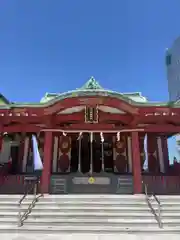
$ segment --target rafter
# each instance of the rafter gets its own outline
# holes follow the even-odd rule
[[[148,115],[150,116],[143,116],[139,117],[138,122],[139,123],[162,123],[160,124],[167,123],[171,123],[169,122],[176,123],[180,123],[180,121],[178,117],[176,115],[172,116],[154,116]]]
[[[180,126],[176,126],[169,124],[162,125],[152,124],[147,126],[141,127],[136,127],[136,128],[131,126],[127,127],[116,127],[112,124],[71,124],[70,126],[66,127],[60,129],[59,127],[54,127],[53,129],[49,129],[49,131],[62,131],[60,130],[67,132],[65,131],[71,130],[75,132],[76,131],[103,131],[101,132],[106,131],[112,132],[111,131],[115,132],[122,131],[127,131],[127,132],[135,129],[138,131],[144,132],[159,133],[172,133],[176,134],[176,133],[180,132]],[[48,129],[47,130],[48,132]]]
[[[127,114],[116,114],[110,113],[100,112],[99,115],[99,122],[104,123],[102,122],[111,121],[119,121],[125,124],[129,124],[132,121],[133,117],[131,115]]]
[[[146,132],[157,133],[172,133],[176,134],[180,132],[180,126],[175,126],[171,124],[163,124],[165,125],[159,124],[152,124],[142,127],[136,127],[136,128],[131,126],[127,127],[117,127],[113,124],[72,124],[67,127],[63,127],[64,131],[71,130],[75,131],[76,130],[82,130],[87,131],[85,130],[94,131],[108,131],[106,130],[113,131],[117,131],[125,130],[130,131],[131,129],[135,129]],[[5,126],[0,125],[0,132],[7,132],[11,133],[16,132],[25,132],[23,133],[30,132],[39,132],[44,129],[50,129],[49,127],[41,126],[37,126],[33,124],[13,124],[15,125]],[[55,125],[50,128],[54,130],[52,131],[58,131],[59,127]]]
[[[30,125],[15,124],[16,125],[4,126],[2,127],[1,125],[0,132],[6,132],[10,133],[19,132],[25,132],[23,133],[30,132],[38,132],[43,128],[35,125],[32,125],[28,124]]]
[[[151,114],[153,115],[155,113],[161,114],[163,116],[168,115],[166,116],[175,115],[180,115],[180,108],[175,108],[164,106],[143,106],[139,107],[139,114],[142,115]]]
[[[144,130],[147,132],[150,132],[155,133],[153,132],[166,133],[179,133],[180,131],[180,126],[175,126],[171,124],[162,124],[164,125],[160,124],[159,125],[157,124],[153,124],[149,125],[145,127],[144,126]]]
[[[77,98],[69,98],[65,99],[62,101],[57,102],[52,105],[48,107],[44,108],[44,112],[46,116],[47,115],[54,114],[67,108],[71,108],[77,106],[87,106],[85,105],[94,106],[99,105],[110,106],[131,114],[137,114],[138,112],[138,108],[125,102],[121,100],[116,98],[104,97],[81,97]]]

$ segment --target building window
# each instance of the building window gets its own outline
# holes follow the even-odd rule
[[[167,66],[171,64],[171,58],[172,56],[171,55],[167,55],[166,58],[166,64]]]
[[[178,91],[176,95],[176,101],[180,99],[180,91]]]

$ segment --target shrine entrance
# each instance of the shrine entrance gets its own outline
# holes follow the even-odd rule
[[[131,194],[133,191],[133,186],[132,173],[122,172],[118,172],[115,164],[113,152],[114,150],[113,135],[110,133],[103,135],[99,133],[84,133],[80,134],[71,134],[71,155],[69,171],[65,173],[60,172],[52,177],[51,193],[63,193],[96,194],[102,193],[103,194],[115,194],[113,193]]]
[[[93,175],[93,173],[111,172],[112,173],[114,172],[113,159],[113,146],[112,137],[106,138],[106,140],[102,141],[100,135],[98,134],[93,134],[93,136],[92,136],[85,132],[79,141],[74,137],[73,139],[72,137],[71,148],[71,166],[70,168],[71,172],[77,172],[77,171],[83,174],[86,174]]]

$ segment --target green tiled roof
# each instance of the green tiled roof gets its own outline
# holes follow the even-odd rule
[[[0,94],[0,106],[4,105],[8,105],[9,103],[9,101],[3,96],[5,95]]]
[[[122,93],[110,90],[107,90],[102,87],[94,78],[95,77],[91,77],[82,87],[75,90],[70,91],[62,93],[46,93],[39,103],[11,103],[2,95],[0,95],[0,109],[5,108],[22,107],[26,107],[30,106],[35,107],[47,106],[51,105],[56,102],[64,99],[76,97],[80,97],[87,96],[87,97],[94,96],[102,96],[100,97],[107,96],[117,98],[129,103],[130,104],[135,105],[140,107],[143,106],[159,106],[176,107],[180,107],[180,101],[176,102],[149,102],[146,97],[142,96],[142,94],[138,92],[130,93]]]
[[[94,77],[91,77],[82,87],[75,90],[66,92],[67,93],[56,93],[58,94],[52,93],[46,93],[46,95],[41,99],[41,103],[46,103],[54,99],[56,99],[58,98],[59,100],[63,98],[81,96],[94,96],[98,95],[105,96],[111,96],[118,97],[126,101],[135,102],[147,102],[147,99],[141,95],[142,94],[138,92],[132,93],[121,93],[110,90],[105,89],[96,81]]]

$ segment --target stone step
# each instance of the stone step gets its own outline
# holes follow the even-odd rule
[[[59,198],[54,197],[50,198],[40,198],[39,201],[44,202],[67,202],[71,203],[76,202],[80,203],[85,202],[91,202],[91,203],[95,202],[99,203],[103,202],[116,203],[121,203],[125,202],[130,203],[135,203],[144,202],[145,200],[145,198],[141,199],[120,199],[122,198],[117,199],[109,198],[111,199],[107,198],[93,198],[95,199],[87,198],[71,198],[65,197],[67,198]],[[30,198],[32,199],[28,199],[31,201],[34,198]],[[27,199],[23,200],[26,201],[28,201],[29,200]]]
[[[141,199],[110,199],[104,198],[102,199],[98,198],[94,199],[88,198],[80,198],[82,199],[74,198],[58,198],[54,197],[50,198],[45,198],[41,197],[37,199],[42,203],[45,202],[49,203],[48,202],[71,203],[75,202],[76,203],[99,203],[99,204],[103,202],[108,203],[124,203],[126,202],[130,204],[133,203],[141,203],[146,201],[146,199],[145,197]],[[162,199],[164,200],[159,200],[161,204],[170,204],[168,203],[176,204],[180,204],[180,199],[178,200],[168,199],[170,200],[166,200]],[[19,201],[20,199],[16,198],[18,199],[7,199],[3,201],[1,198],[0,204],[2,202],[10,202]],[[35,198],[32,197],[30,198],[26,198],[22,201],[25,202],[31,201]],[[150,201],[153,203],[158,203],[153,199],[155,198],[150,198]]]
[[[72,219],[54,219],[50,218],[42,219],[34,219],[28,218],[24,223],[24,225],[29,225],[36,226],[34,225],[42,226],[40,225],[47,226],[65,226],[63,227],[70,226],[77,226],[75,227],[82,226],[86,226],[91,227],[100,226],[113,227],[115,226],[120,227],[124,227],[129,228],[135,226],[140,228],[138,229],[149,227],[159,227],[157,221],[154,219],[131,219],[123,218],[115,219],[111,218],[105,219],[98,220],[100,219],[83,219],[85,218],[79,219],[74,218]],[[163,227],[180,227],[180,219],[166,219],[162,221],[163,223]]]
[[[43,201],[39,200],[36,204],[49,204],[67,205],[84,205],[91,206],[89,205],[96,206],[94,205],[101,206],[101,205],[106,206],[112,205],[115,206],[126,206],[124,205],[131,206],[131,205],[138,206],[142,206],[147,205],[147,204],[146,200],[140,201],[112,201],[114,202],[108,201],[100,201],[102,202],[94,201],[81,201],[81,202],[76,200],[72,201],[62,201],[54,200],[54,199],[51,201]],[[168,201],[170,202],[161,202],[161,206],[165,207],[168,206],[174,206],[174,204],[177,208],[179,206],[180,208],[180,202],[172,202]],[[150,203],[153,205],[153,206],[158,205],[157,202],[154,201]],[[26,203],[26,200],[24,203],[22,204]],[[28,203],[30,203],[30,201],[27,202]]]
[[[75,217],[69,218],[60,217],[52,219],[51,217],[41,218],[32,216],[32,217],[27,218],[25,222],[24,220],[24,224],[28,223],[36,225],[37,223],[39,224],[46,223],[52,226],[52,225],[61,224],[65,224],[65,225],[70,223],[71,224],[88,224],[94,226],[94,225],[109,224],[122,224],[126,225],[131,224],[157,224],[157,221],[153,218],[141,219],[135,218],[137,219],[125,219],[121,217],[117,218],[111,218],[111,216],[107,218],[97,218],[99,217],[91,218],[87,218],[82,216],[78,218]],[[18,222],[18,218],[14,218],[8,217],[10,218],[0,218],[0,224],[9,222]],[[169,219],[165,221],[168,223],[176,223],[180,221],[176,220],[169,220]]]
[[[83,211],[81,210],[88,211],[124,211],[122,210],[129,211],[127,210],[136,211],[145,211],[149,210],[147,203],[137,204],[102,204],[104,203],[99,204],[95,203],[93,204],[91,203],[87,204],[71,203],[73,204],[61,203],[43,203],[39,202],[35,204],[34,210],[38,209],[43,210],[50,210],[54,211],[63,210],[71,211],[78,210]],[[161,206],[162,211],[167,212],[171,211],[174,212],[180,211],[180,206],[179,206],[168,204]],[[18,204],[16,203],[9,204],[5,203],[1,204],[0,205],[0,211],[2,211],[6,209],[11,210],[18,209]],[[32,202],[22,203],[22,209],[27,209],[29,205]],[[154,210],[155,209],[159,209],[157,205],[153,205]]]
[[[125,198],[132,199],[144,199],[145,195],[146,194],[130,195],[125,195],[107,194],[74,194],[66,195],[68,194],[60,195],[54,195],[46,194],[44,196],[47,200],[47,198],[51,198],[50,199],[54,197],[57,198],[67,198],[72,199],[76,198],[80,199],[82,198],[89,199],[87,198],[93,199],[100,198],[117,199],[127,199]],[[167,200],[171,199],[176,200],[180,200],[180,195],[155,195],[161,200]],[[7,195],[4,194],[0,195],[0,199],[7,198],[11,198],[9,199],[16,198],[20,198],[24,195],[15,194],[11,194]],[[34,196],[33,195],[29,195],[26,197],[30,198]]]
[[[120,219],[122,220],[118,222],[110,221],[92,221],[92,222],[88,220],[89,221],[79,221],[75,219],[73,220],[68,220],[70,221],[65,220],[59,221],[61,220],[55,221],[56,220],[50,221],[48,219],[47,223],[46,221],[32,221],[29,219],[24,222],[24,225],[29,226],[34,226],[38,224],[38,226],[47,226],[45,227],[53,226],[51,227],[57,226],[68,227],[66,226],[77,227],[82,226],[87,227],[85,226],[90,227],[92,228],[98,226],[111,227],[115,227],[115,226],[119,227],[123,227],[130,228],[135,226],[141,228],[146,228],[147,226],[156,227],[158,228],[158,225],[156,221],[152,222],[143,221],[142,223],[135,222],[131,220],[130,222],[126,222],[124,221],[128,219]],[[173,226],[176,224],[173,224],[169,225],[169,222],[168,225],[168,226]],[[141,227],[140,225],[141,223]]]
[[[151,211],[148,211],[144,213],[143,215],[141,211],[136,211],[110,212],[109,213],[104,211],[105,212],[98,212],[94,217],[94,213],[92,212],[78,212],[80,211],[74,212],[70,212],[62,211],[58,212],[55,214],[50,211],[41,211],[43,212],[35,211],[33,210],[29,216],[30,217],[36,216],[38,215],[40,217],[44,217],[48,216],[49,217],[51,216],[55,218],[60,216],[65,218],[74,217],[78,218],[78,217],[93,218],[110,218],[108,217],[118,218],[122,217],[123,218],[154,218],[154,214],[151,213]],[[162,211],[161,216],[164,220],[166,218],[170,219],[173,218],[180,219],[180,212],[176,212],[172,213],[173,212],[166,213],[168,212],[163,212]],[[157,213],[156,213],[157,215],[159,214]]]
[[[103,202],[99,203],[95,202],[85,202],[81,203],[75,202],[51,202],[47,203],[39,202],[36,203],[36,207],[40,207],[41,206],[46,208],[49,207],[55,206],[61,208],[72,208],[70,207],[77,208],[89,208],[93,209],[110,208],[115,208],[119,209],[126,208],[149,208],[147,203],[145,200],[144,202],[138,203],[125,203],[127,202],[119,203],[109,203]],[[175,209],[180,209],[180,204],[168,203],[164,204],[161,204],[161,208],[166,209],[170,209],[168,208]],[[158,204],[156,203],[152,203],[150,204],[154,207],[152,208],[158,208]],[[28,202],[27,205],[25,202],[21,205],[26,206],[32,202]],[[1,203],[0,205],[1,207]],[[16,203],[15,205],[17,205]]]
[[[32,212],[29,216],[29,218],[37,219],[43,218],[43,219],[47,218],[58,219],[70,219],[74,218],[79,219],[86,219],[97,220],[113,218],[114,219],[119,219],[121,218],[126,219],[124,218],[133,219],[149,219],[154,218],[154,215],[150,212],[145,215],[143,215],[140,213],[115,213],[117,214],[111,213],[98,213],[95,215],[92,213],[83,213],[76,212],[78,213],[73,214],[70,212],[68,213],[64,212],[60,212],[56,214],[54,214],[50,212],[47,214],[43,212],[42,213]],[[167,215],[166,217],[168,217]]]
[[[120,199],[130,201],[140,200],[144,200],[146,196],[142,195],[137,195],[139,196],[133,195],[99,195],[93,194],[95,195],[88,194],[84,195],[80,194],[73,194],[69,195],[65,194],[61,194],[59,195],[46,195],[43,197],[41,197],[41,200],[50,200],[54,199],[62,201],[72,201],[70,200],[86,201],[90,199],[92,201],[96,200],[97,201],[107,200],[108,201],[112,200],[113,201],[119,201]],[[19,200],[22,196],[23,195],[0,195],[0,201],[5,201],[9,199],[11,201],[15,200]],[[35,196],[31,195],[27,195],[29,196],[26,196],[25,200],[27,199],[31,199]]]
[[[45,209],[43,210],[50,209],[56,209],[58,211],[66,210],[67,211],[77,211],[75,210],[84,211],[109,211],[122,211],[124,209],[128,210],[129,209],[133,211],[133,209],[136,210],[149,210],[149,207],[146,205],[142,207],[140,207],[132,206],[128,208],[129,207],[117,206],[119,207],[113,206],[107,206],[109,207],[103,206],[94,206],[90,205],[80,206],[82,205],[76,206],[71,205],[69,206],[61,206],[57,205],[47,206],[35,205],[34,209]],[[26,208],[28,207],[28,205],[24,206],[24,205],[21,207]],[[159,209],[156,207],[154,207],[154,209]]]
[[[95,203],[108,202],[112,204],[115,203],[123,204],[122,203],[130,204],[133,203],[133,204],[138,203],[138,204],[145,201],[145,197],[144,195],[139,197],[132,197],[130,194],[128,198],[126,194],[125,196],[127,197],[119,197],[120,195],[116,195],[117,197],[110,197],[112,198],[105,196],[106,197],[100,196],[91,198],[91,197],[87,195],[82,197],[78,197],[82,195],[76,195],[72,197],[68,197],[73,195],[57,195],[49,196],[51,195],[48,196],[39,198],[39,201],[44,202],[57,202],[61,203],[62,202],[67,202],[71,203],[75,202],[73,201],[81,203],[82,202],[92,202],[90,203],[97,202]],[[162,205],[167,204],[173,204],[180,205],[180,198],[171,198],[173,197],[167,198],[161,198],[163,197],[159,198],[159,199]],[[21,196],[13,195],[10,197],[8,197],[3,195],[1,196],[0,197],[0,204],[4,202],[8,202],[10,203],[19,201]],[[32,201],[33,197],[33,195],[26,197],[24,201],[22,202],[27,202]],[[152,197],[152,203],[153,203],[157,204],[155,200]]]
[[[45,218],[49,217],[53,218],[64,217],[73,217],[75,218],[79,216],[80,217],[85,216],[94,218],[95,217],[107,217],[107,218],[112,216],[113,217],[120,217],[125,215],[126,214],[124,213],[112,212],[95,212],[97,213],[91,212],[77,211],[72,213],[71,211],[67,212],[68,211],[63,211],[53,212],[53,213],[50,211],[41,211],[43,212],[36,211],[36,212],[32,210],[31,214],[29,214],[29,218]],[[8,212],[1,212],[0,214],[0,218],[7,217],[14,217],[18,216],[18,211],[14,212],[6,211]],[[136,216],[140,213],[134,213],[128,212],[130,213],[126,213],[128,215],[131,216]],[[151,212],[147,212],[146,215],[147,216],[153,216]],[[22,212],[23,214],[23,211]]]
[[[78,203],[85,202],[95,202],[99,203],[103,202],[116,203],[125,203],[123,202],[130,203],[140,203],[146,201],[146,200],[145,196],[144,198],[124,198],[125,199],[121,198],[92,198],[94,199],[88,198],[64,198],[56,197],[48,198],[44,197],[46,198],[40,198],[40,201],[43,202],[70,202],[68,203],[75,202],[80,202]],[[180,199],[173,199],[169,198],[171,199],[165,199],[159,200],[161,204],[173,203],[174,204],[180,204]],[[151,202],[157,203],[155,199],[153,198],[151,198]],[[26,198],[25,201],[27,201]],[[60,196],[59,194],[58,196]]]
[[[108,201],[100,201],[102,202],[94,201],[75,201],[77,200],[71,201],[61,201],[53,200],[48,202],[46,201],[42,201],[40,200],[35,204],[40,205],[46,204],[51,205],[56,205],[58,204],[59,206],[75,205],[80,206],[84,205],[85,206],[109,206],[111,205],[116,206],[120,206],[124,205],[131,206],[135,205],[140,206],[147,205],[147,203],[144,199],[144,201],[135,202],[131,201],[132,202],[122,201],[118,201],[114,202]],[[25,200],[23,203],[23,204],[28,203],[30,203],[30,201],[26,202]],[[157,203],[152,203],[153,205],[157,205]]]
[[[120,207],[116,207],[112,206],[108,207],[104,207],[102,206],[98,208],[99,207],[77,206],[46,206],[38,206],[36,205],[33,209],[33,211],[37,211],[56,212],[62,211],[71,212],[77,212],[75,211],[84,212],[106,212],[138,212],[145,213],[150,211],[149,207],[147,206],[141,207],[143,208],[133,207],[129,207],[131,208],[125,207],[127,208]],[[0,206],[0,212],[17,211],[19,210],[18,206],[9,206],[4,207]],[[24,205],[20,208],[25,211],[28,207],[28,205]],[[176,209],[175,209],[176,211],[178,210]],[[158,208],[153,208],[156,209]]]
[[[127,214],[132,212],[142,214],[140,215],[147,214],[152,211],[148,208],[144,209],[133,209],[135,208],[127,209],[129,208],[123,209],[124,208],[120,209],[117,210],[112,208],[110,209],[98,209],[100,210],[94,209],[78,209],[68,208],[70,209],[64,208],[40,208],[35,207],[32,211],[34,213],[38,213],[45,212],[54,214],[55,213],[59,212],[63,212],[66,214],[70,213],[74,214],[79,213],[84,213],[88,214],[89,213],[96,214],[98,210],[99,213],[114,214],[112,213]],[[0,215],[5,212],[18,212],[19,210],[17,207],[15,208],[4,208],[0,209]],[[29,207],[24,207],[23,206],[22,211],[26,211],[28,208]],[[176,211],[173,212],[176,213]]]
[[[180,234],[180,227],[170,227],[162,229],[161,229],[157,227],[148,227],[150,226],[140,228],[138,225],[138,227],[134,226],[130,228],[117,226],[110,226],[112,227],[104,226],[94,226],[96,227],[89,226],[91,227],[85,226],[53,226],[55,227],[49,226],[47,227],[46,225],[38,226],[25,225],[21,227],[15,227],[17,226],[13,223],[14,224],[1,225],[0,228],[0,233],[16,233],[23,234],[21,233],[30,234],[53,234],[64,234],[88,234],[88,235],[92,234],[96,234],[96,238],[98,234],[117,234],[121,237],[119,234],[127,234],[125,233],[132,234],[140,235],[143,234],[151,234],[151,236],[156,234],[164,234],[162,235],[169,234],[174,234]]]
[[[43,201],[39,200],[36,204],[36,206],[41,206],[39,205],[46,207],[58,205],[59,207],[70,206],[76,206],[89,207],[87,206],[100,207],[102,206],[107,207],[111,206],[118,207],[140,207],[140,208],[145,206],[145,207],[147,206],[147,202],[146,201],[136,202],[125,202],[127,201],[119,202],[92,202],[88,201],[83,202],[73,201],[64,201],[66,202],[60,201],[54,201],[56,200],[50,201]],[[174,202],[176,203],[169,202],[165,202],[167,203],[161,203],[161,207],[165,209],[170,207],[175,208],[175,207],[179,209],[180,207],[180,202]],[[4,202],[0,202],[0,208],[1,206],[3,207],[16,206],[18,205],[18,201],[8,202],[10,201],[2,201]],[[32,203],[32,198],[30,202],[30,200],[24,201],[22,203],[23,206],[27,206]],[[151,202],[151,203],[153,207],[157,207],[159,205],[155,202]]]
[[[57,205],[61,207],[66,206],[80,206],[87,207],[85,206],[100,207],[102,206],[107,207],[111,206],[118,207],[142,207],[147,206],[147,202],[145,200],[140,202],[128,202],[124,201],[120,202],[86,202],[68,201],[64,201],[66,202],[60,201],[51,201],[47,202],[39,200],[36,204],[36,206],[40,206],[38,205],[45,206],[50,206]],[[170,207],[175,207],[180,208],[180,202],[173,203],[171,202],[167,202],[165,203],[161,203],[161,205],[163,208]],[[16,205],[19,203],[17,202],[12,202],[14,203],[6,202],[2,202],[1,204],[0,202],[0,206],[3,205],[3,206],[8,204],[11,205]],[[23,204],[21,205],[28,205],[33,201],[25,201],[21,203]],[[157,202],[151,202],[151,203],[153,207],[158,206]]]
[[[140,229],[144,228],[144,229],[152,227],[157,228],[159,228],[158,223],[154,220],[150,222],[146,221],[148,220],[142,222],[142,223],[132,221],[132,220],[128,222],[125,221],[129,219],[121,219],[118,221],[112,221],[111,219],[107,221],[93,221],[88,220],[84,221],[77,219],[72,219],[66,220],[60,219],[56,220],[48,219],[40,220],[28,219],[22,224],[25,226],[30,226],[34,227],[39,226],[43,226],[45,230],[45,228],[63,227],[65,228],[69,226],[77,228],[81,226],[85,228],[86,227],[90,228],[99,227],[107,227],[110,229],[115,227],[124,228],[131,228],[135,227]],[[1,226],[12,225],[18,226],[18,220],[16,219],[5,219],[0,221]],[[178,226],[180,227],[180,225],[177,225],[177,223],[167,222],[167,226],[171,227]],[[165,225],[164,223],[163,226]]]
[[[129,207],[135,206],[139,207],[143,207],[148,205],[147,204],[144,200],[144,202],[135,203],[131,202],[130,203],[120,202],[113,202],[115,203],[107,202],[80,202],[74,201],[68,202],[70,201],[64,202],[52,201],[46,202],[38,201],[37,203],[36,201],[36,206],[43,206],[45,207],[50,206],[48,207],[55,206],[78,206],[76,207],[81,206],[103,207],[108,207],[112,206],[119,207],[127,205]],[[18,201],[14,201],[16,202],[0,202],[0,207],[8,206],[16,206],[18,205]],[[31,201],[23,201],[22,204],[23,206],[27,206],[33,202]],[[157,206],[155,205],[158,205],[153,203],[152,205]]]
[[[50,213],[52,212],[33,212],[33,210],[29,216],[29,218],[57,218],[62,217],[71,218],[76,218],[80,217],[91,218],[95,219],[96,218],[108,218],[112,217],[117,219],[120,218],[130,218],[130,217],[138,219],[153,218],[154,218],[154,215],[150,212],[148,212],[144,215],[140,214],[142,213],[130,212],[123,213],[111,212],[110,213],[104,212],[97,212],[94,216],[94,213],[90,212],[78,212],[74,213],[70,212],[68,213],[64,211],[62,212]],[[165,219],[169,219],[173,218],[172,220],[173,222],[173,219],[179,219],[180,221],[180,215],[179,213],[175,214],[169,213],[170,214],[164,213],[166,214],[162,213],[162,218]]]
[[[148,207],[144,208],[125,208],[121,207],[117,208],[112,207],[108,208],[103,208],[85,207],[65,207],[57,208],[56,206],[48,207],[47,208],[39,206],[34,206],[36,207],[32,209],[32,211],[31,215],[49,215],[47,216],[52,215],[52,217],[58,215],[79,215],[83,214],[90,215],[94,216],[94,214],[98,215],[107,215],[120,216],[123,214],[129,215],[144,214],[152,214],[150,209]],[[19,210],[17,206],[12,207],[11,205],[10,207],[5,209],[3,206],[0,210],[0,217],[7,215],[7,216],[12,215],[14,215],[13,216],[17,214]],[[180,211],[178,211],[175,207],[174,209],[170,208],[162,209],[161,214],[164,216],[171,217],[169,216],[176,217],[180,216]],[[21,211],[26,211],[28,207],[29,206],[23,206]],[[141,216],[145,218],[146,215]],[[158,212],[157,208],[154,209]]]
[[[123,210],[119,212],[115,212],[109,211],[110,212],[104,211],[99,212],[99,214],[103,212],[105,217],[112,216],[116,217],[121,216],[128,218],[132,217],[137,217],[146,218],[154,216],[151,212],[150,210],[146,211],[139,211],[141,210],[133,211]],[[97,213],[95,212],[89,211],[83,212],[85,211],[67,211],[63,210],[58,212],[61,213],[63,217],[68,217],[69,215],[73,217],[77,217],[82,214],[83,216],[90,217],[91,215],[88,213],[92,213],[92,217]],[[170,211],[168,212],[163,211],[162,213],[161,211],[161,217],[164,218],[180,218],[180,213],[175,211],[174,212]],[[54,214],[58,211],[46,210],[33,209],[30,215],[31,216],[34,214],[39,214],[43,212],[47,213],[51,213],[53,218]],[[0,211],[0,217],[5,217],[5,213],[8,217],[9,215],[14,216],[14,212],[16,214],[18,214],[18,210],[11,211],[11,212],[5,209],[3,210],[8,212],[8,214]],[[26,212],[24,211],[28,209],[23,209],[22,212]],[[158,215],[158,211],[156,211],[157,216]],[[149,213],[150,215],[150,216],[148,215]]]
[[[165,229],[161,229],[157,227],[150,227],[148,226],[140,228],[139,226],[134,226],[130,228],[117,226],[93,226],[95,227],[89,226],[53,226],[55,227],[49,226],[47,227],[46,225],[38,226],[25,225],[21,227],[18,227],[13,223],[14,224],[0,225],[0,233],[17,233],[33,234],[31,233],[38,234],[64,234],[62,233],[69,234],[78,234],[76,233],[85,234],[96,234],[96,238],[98,233],[99,234],[121,234],[125,233],[134,234],[153,234],[180,234],[180,227],[170,227]]]

